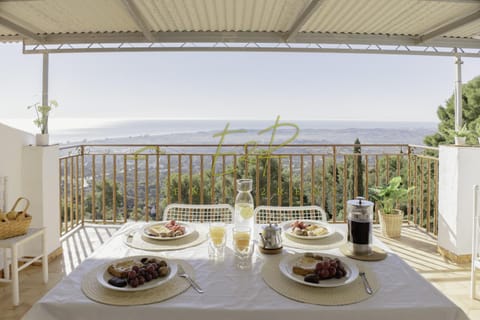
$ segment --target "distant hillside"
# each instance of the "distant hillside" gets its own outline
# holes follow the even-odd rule
[[[299,143],[304,144],[310,143],[323,144],[352,144],[358,137],[363,144],[418,144],[423,145],[423,140],[426,135],[432,134],[437,130],[430,128],[394,128],[390,129],[382,128],[365,129],[351,128],[349,129],[310,129],[300,130],[299,135],[291,144]],[[163,135],[146,135],[130,137],[105,139],[88,141],[89,144],[101,143],[104,144],[218,144],[221,137],[212,137],[220,131],[206,131],[208,132],[186,133],[182,133]],[[255,141],[258,143],[269,143],[271,138],[271,131],[259,135],[257,130],[249,130],[245,133],[237,133],[227,134],[224,139],[224,144],[244,144],[250,141]],[[295,130],[289,129],[279,129],[274,138],[274,143],[283,143],[293,136]]]

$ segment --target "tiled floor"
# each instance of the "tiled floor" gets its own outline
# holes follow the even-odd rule
[[[376,236],[389,246],[416,270],[466,312],[472,320],[480,318],[480,302],[469,298],[470,286],[470,265],[456,265],[445,261],[436,251],[436,240],[413,227],[405,226],[402,231],[402,237],[398,239],[385,238],[376,230]],[[38,300],[51,288],[112,235],[120,226],[87,225],[70,234],[62,243],[64,254],[49,265],[49,284],[43,285],[41,267],[30,267],[21,272],[20,295],[21,304],[17,307],[11,306],[11,290],[9,284],[0,284],[0,309],[2,313],[1,318],[5,320],[19,319],[28,311],[32,304]]]

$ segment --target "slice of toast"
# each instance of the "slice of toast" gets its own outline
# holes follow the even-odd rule
[[[116,263],[113,264],[108,267],[108,272],[112,275],[119,278],[123,278],[127,277],[128,272],[131,271],[133,266],[137,266],[140,267],[144,265],[139,261],[133,260],[134,259],[130,260],[127,260]]]
[[[299,275],[304,276],[315,272],[316,265],[318,262],[318,260],[312,257],[303,256],[297,260],[292,267],[292,269],[293,273]]]

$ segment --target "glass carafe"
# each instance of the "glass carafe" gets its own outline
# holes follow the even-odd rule
[[[237,182],[237,189],[238,193],[235,200],[235,212],[234,223],[236,227],[249,227],[251,231],[251,237],[254,233],[254,223],[255,219],[254,214],[254,203],[253,198],[251,193],[253,184],[252,179],[238,179]]]

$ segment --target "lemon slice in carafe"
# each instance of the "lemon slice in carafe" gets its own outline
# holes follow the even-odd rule
[[[254,209],[249,206],[243,206],[241,207],[240,208],[240,216],[244,219],[248,219],[252,217],[253,215]]]

